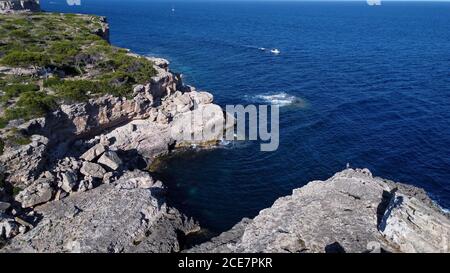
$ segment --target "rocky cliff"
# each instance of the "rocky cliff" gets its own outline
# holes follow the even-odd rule
[[[253,252],[279,252],[283,253],[332,252],[450,252],[450,224],[449,215],[445,213],[431,201],[424,191],[414,187],[374,177],[368,170],[359,170],[347,169],[324,181],[314,181],[299,189],[294,190],[292,195],[278,199],[271,208],[263,210],[253,219],[244,219],[233,228],[208,242],[193,248],[188,252]]]
[[[22,12],[26,11],[37,12],[41,10],[39,0],[0,0],[0,13],[7,13]]]
[[[53,55],[52,60],[65,58],[76,67],[81,59],[86,61],[80,72],[84,78],[74,77],[65,64],[60,70],[50,70],[44,67],[32,67],[28,64],[10,62],[12,66],[1,66],[4,79],[0,89],[1,104],[8,106],[2,115],[14,107],[21,107],[20,102],[29,89],[29,95],[40,94],[47,99],[53,100],[52,94],[56,91],[46,88],[54,83],[55,89],[64,92],[63,99],[55,98],[58,104],[41,117],[27,120],[24,116],[10,118],[1,129],[0,178],[0,245],[7,243],[2,252],[172,252],[181,250],[180,241],[188,234],[198,229],[196,222],[167,205],[164,197],[165,189],[162,183],[153,179],[146,170],[155,157],[169,152],[178,145],[185,145],[191,142],[181,138],[183,132],[189,134],[200,133],[211,124],[209,119],[202,119],[188,127],[182,126],[190,116],[201,116],[205,113],[214,113],[215,121],[225,123],[225,116],[221,108],[213,103],[213,95],[183,84],[181,75],[171,72],[167,60],[136,55],[126,50],[113,47],[98,38],[108,39],[108,27],[104,18],[81,15],[73,16],[35,14],[18,16],[26,21],[62,21],[68,28],[76,26],[80,22],[86,26],[86,37],[81,37],[92,50],[85,47],[73,48],[66,44],[52,44],[44,48],[47,55]],[[91,88],[96,88],[103,83],[108,85],[102,93],[92,94]],[[220,140],[222,135],[218,134],[204,143],[209,145]],[[72,35],[65,28],[50,35]],[[123,96],[109,93],[109,88],[124,92]],[[110,73],[112,80],[102,81],[103,73]],[[70,53],[63,56],[55,48],[59,50],[70,48]],[[9,82],[17,79],[31,81],[18,84]],[[73,97],[84,98],[71,102]],[[6,21],[18,17],[4,17]],[[36,107],[32,98],[30,107]],[[11,41],[8,35],[4,43]],[[8,94],[19,94],[18,98]],[[79,83],[80,87],[70,83]],[[124,75],[129,82],[124,82]]]

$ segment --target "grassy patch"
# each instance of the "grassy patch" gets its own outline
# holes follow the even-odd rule
[[[13,98],[17,97],[21,94],[26,92],[30,92],[39,91],[40,89],[41,88],[37,85],[33,84],[13,84],[9,85],[6,85],[3,87],[4,95],[0,97],[0,101],[4,103]]]

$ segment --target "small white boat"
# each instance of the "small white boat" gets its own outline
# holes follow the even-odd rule
[[[267,49],[263,47],[262,47],[260,48],[259,49],[259,50],[264,51]]]
[[[381,5],[381,0],[367,0],[367,4],[371,6],[377,6]]]
[[[280,54],[280,51],[277,49],[271,49],[271,51],[270,52],[274,54]]]

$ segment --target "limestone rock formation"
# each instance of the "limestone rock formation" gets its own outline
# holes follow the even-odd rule
[[[233,228],[208,242],[195,247],[189,252],[378,252],[382,251],[397,252],[449,252],[450,228],[449,216],[432,203],[422,190],[413,187],[395,183],[378,178],[374,178],[368,170],[356,170],[348,169],[337,174],[326,181],[314,181],[299,189],[294,190],[292,195],[278,199],[271,208],[263,210],[252,220],[245,219]]]
[[[166,204],[165,200],[161,193],[163,189],[162,184],[152,179],[147,172],[136,171],[126,173],[117,181],[107,185],[103,185],[85,193],[74,194],[62,200],[51,202],[35,209],[44,218],[29,232],[15,236],[0,252],[130,252],[142,250],[149,252],[171,252],[180,250],[179,237],[183,235],[198,229],[197,224]]]

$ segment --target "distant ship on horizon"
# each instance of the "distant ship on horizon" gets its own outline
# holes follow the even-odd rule
[[[371,6],[377,6],[381,5],[381,0],[367,0],[367,4]]]

